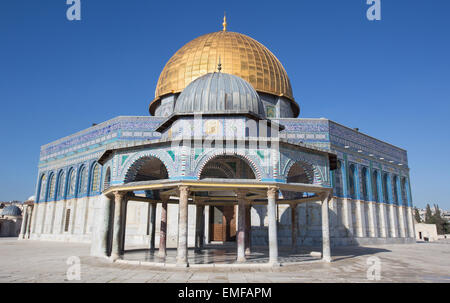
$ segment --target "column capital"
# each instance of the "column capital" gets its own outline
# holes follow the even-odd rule
[[[116,191],[112,194],[114,194],[114,198],[117,199],[122,199],[126,196],[127,192]]]
[[[275,196],[278,190],[278,187],[274,186],[270,186],[272,187],[268,187],[267,192],[269,197],[270,196]]]
[[[184,193],[185,194],[189,194],[190,188],[189,186],[185,185],[179,185],[178,188],[178,190],[180,194]]]
[[[161,194],[160,199],[162,203],[167,203],[169,201],[170,197],[170,195],[162,195]]]
[[[235,192],[237,196],[237,197],[240,201],[241,199],[244,200],[246,199],[248,191],[243,189],[237,189],[239,190],[235,190]]]

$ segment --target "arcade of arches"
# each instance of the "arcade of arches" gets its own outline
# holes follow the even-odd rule
[[[251,208],[265,208],[268,218],[269,264],[279,264],[277,230],[277,204],[291,205],[293,221],[297,204],[312,201],[322,201],[323,260],[331,261],[328,220],[328,203],[330,196],[329,189],[319,186],[312,185],[306,169],[299,164],[292,165],[287,184],[275,184],[257,180],[251,166],[243,158],[225,155],[212,158],[203,168],[199,180],[179,181],[171,181],[163,164],[159,159],[150,157],[138,160],[130,169],[125,184],[108,188],[102,195],[103,202],[110,204],[108,218],[98,236],[103,237],[92,242],[101,244],[97,249],[114,260],[124,258],[127,209],[128,200],[140,203],[149,203],[149,218],[150,250],[157,250],[158,257],[163,258],[167,255],[167,241],[170,224],[176,223],[168,218],[168,205],[178,206],[171,209],[177,211],[178,223],[176,236],[177,258],[177,265],[188,266],[188,238],[194,236],[195,252],[204,250],[205,240],[209,243],[217,243],[236,242],[236,250],[237,262],[242,263],[251,252]],[[188,212],[195,209],[195,235],[188,235]],[[292,224],[292,246],[296,248],[297,224]],[[160,240],[156,243],[155,236],[158,232]],[[157,205],[161,206],[157,217]],[[159,221],[159,230],[157,230],[157,221]]]

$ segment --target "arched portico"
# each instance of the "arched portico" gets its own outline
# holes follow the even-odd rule
[[[276,212],[276,204],[284,204],[301,203],[311,201],[322,201],[322,221],[323,259],[330,262],[330,257],[328,217],[328,205],[331,188],[308,184],[263,182],[250,179],[237,179],[232,180],[211,178],[199,180],[164,180],[131,182],[123,185],[112,186],[103,192],[104,199],[110,200],[114,199],[118,205],[113,212],[114,231],[112,244],[113,248],[111,255],[113,259],[122,259],[120,242],[123,236],[123,228],[121,227],[124,223],[121,218],[124,214],[120,212],[122,202],[127,199],[151,203],[162,203],[158,201],[144,197],[133,196],[131,192],[136,191],[159,190],[163,196],[171,196],[166,202],[178,204],[179,214],[179,225],[177,253],[177,264],[181,266],[188,266],[187,251],[187,225],[188,205],[219,205],[219,202],[239,204],[239,200],[246,200],[253,205],[267,205],[268,210],[269,258],[269,265],[278,264],[278,254]],[[315,195],[306,199],[289,200],[279,199],[277,192],[281,191],[290,191],[309,192]],[[212,192],[226,192],[229,191],[237,191],[237,196],[232,197],[208,195]],[[243,255],[238,253],[238,257]]]

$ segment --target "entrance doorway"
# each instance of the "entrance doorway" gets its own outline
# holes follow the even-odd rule
[[[210,241],[229,242],[236,241],[236,217],[234,204],[230,206],[214,206],[210,207],[210,216],[209,214],[210,222]]]

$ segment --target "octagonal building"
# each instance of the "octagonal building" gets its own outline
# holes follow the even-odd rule
[[[226,22],[223,30],[198,37],[185,45],[170,58],[160,75],[154,96],[149,105],[150,116],[120,116],[42,146],[39,160],[35,203],[26,206],[19,239],[48,240],[91,243],[91,255],[114,259],[127,259],[129,247],[147,247],[155,259],[165,261],[168,250],[176,248],[176,264],[188,267],[190,254],[213,247],[231,247],[236,253],[236,262],[244,262],[257,250],[268,250],[268,264],[279,264],[279,250],[288,248],[294,251],[303,247],[320,247],[324,261],[330,261],[332,246],[415,242],[407,151],[325,118],[298,118],[301,108],[295,100],[289,78],[281,62],[261,43],[243,34],[226,31]]]

